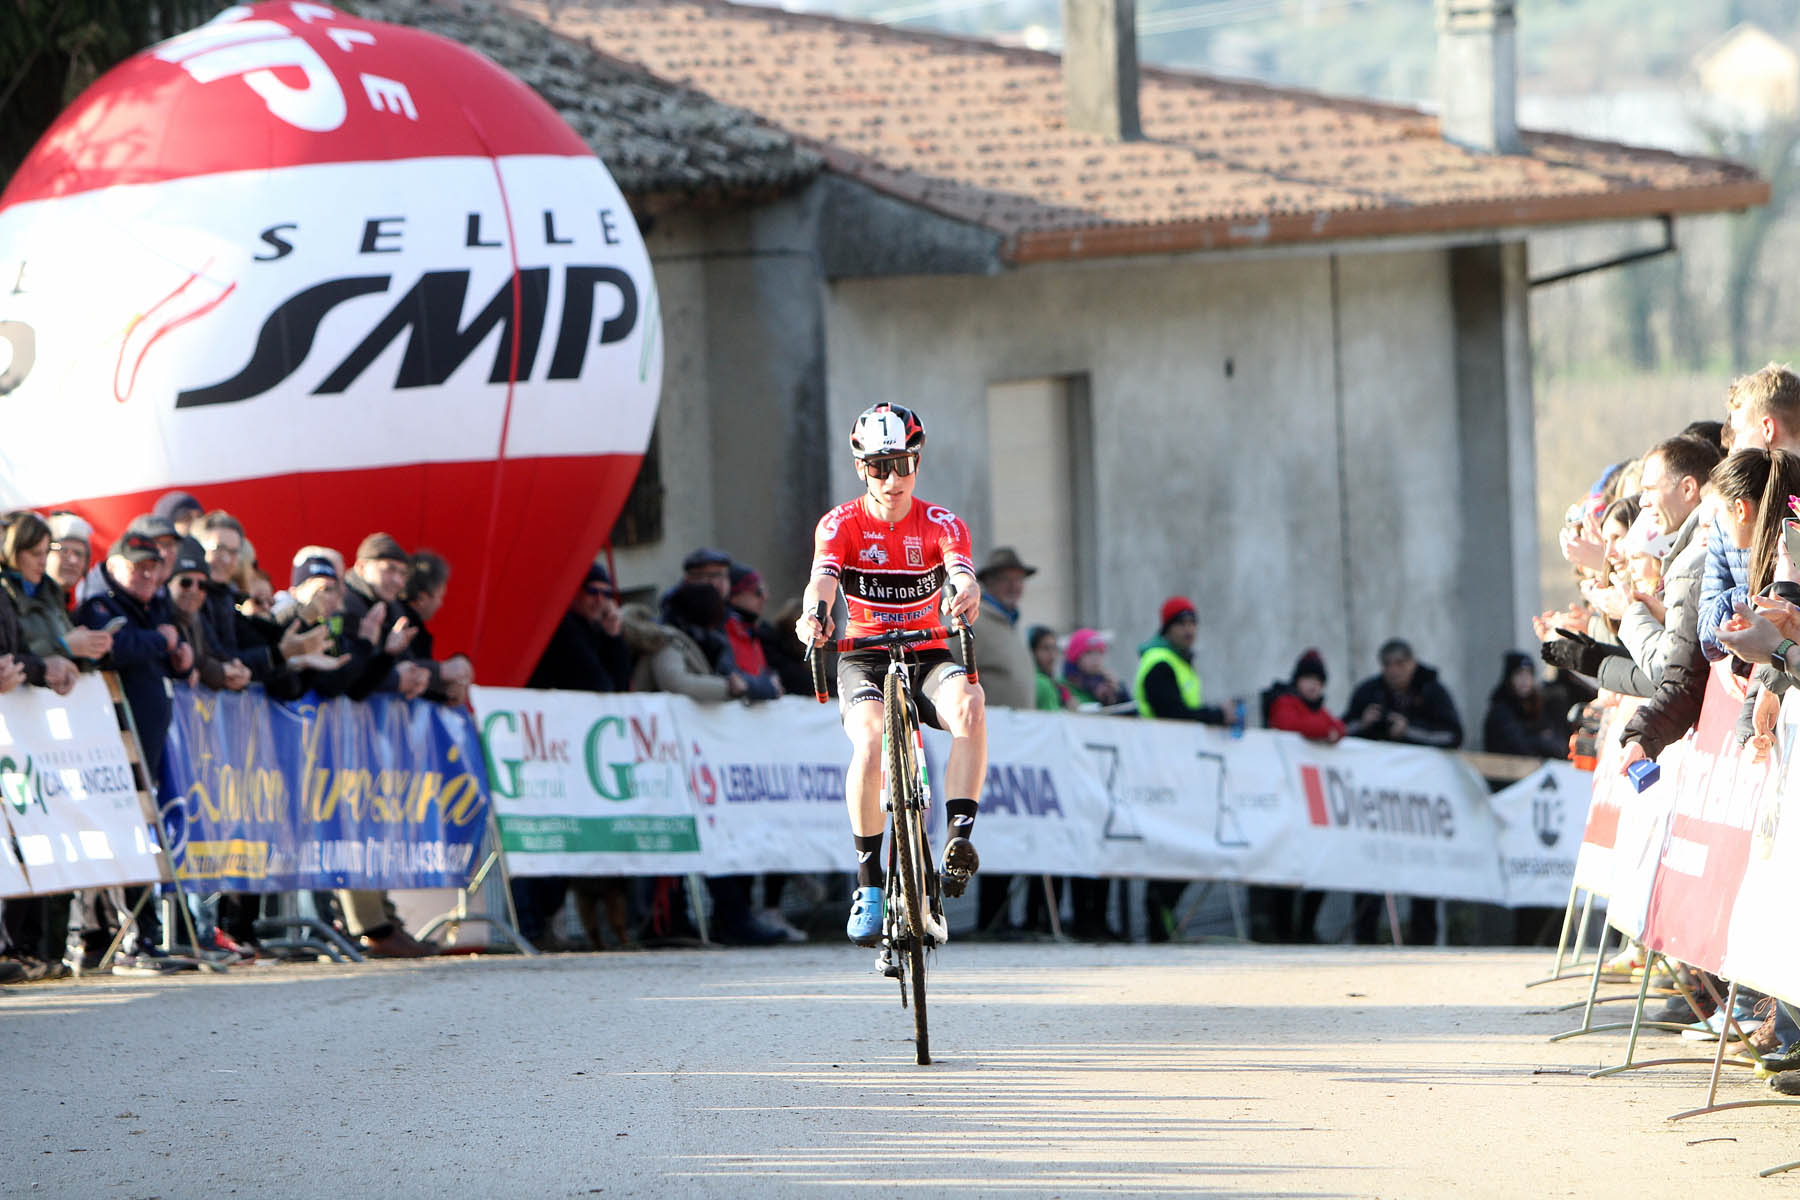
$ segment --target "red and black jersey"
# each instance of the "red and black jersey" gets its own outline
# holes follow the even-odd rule
[[[863,496],[832,509],[818,522],[811,575],[837,578],[846,598],[849,622],[845,637],[863,637],[889,630],[930,628],[940,622],[939,598],[951,569],[974,572],[968,527],[949,510],[914,497],[906,517],[895,523],[873,516]],[[942,641],[927,646],[942,647]]]

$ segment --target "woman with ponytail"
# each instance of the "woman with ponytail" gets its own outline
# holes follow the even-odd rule
[[[1773,581],[1783,522],[1790,514],[1787,498],[1800,494],[1800,456],[1781,450],[1744,449],[1733,453],[1715,468],[1710,479],[1718,504],[1720,527],[1736,548],[1749,550],[1747,587],[1750,595],[1758,595]]]

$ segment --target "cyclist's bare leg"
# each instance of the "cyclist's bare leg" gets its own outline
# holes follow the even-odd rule
[[[952,739],[944,780],[945,798],[964,798],[979,802],[987,764],[987,744],[984,694],[979,685],[960,674],[945,680],[933,701],[941,723]]]
[[[852,706],[844,716],[844,727],[853,745],[852,757],[846,777],[846,801],[853,834],[860,837],[873,836],[884,832],[885,821],[880,802],[882,759],[882,732],[884,705],[878,700],[864,700]]]

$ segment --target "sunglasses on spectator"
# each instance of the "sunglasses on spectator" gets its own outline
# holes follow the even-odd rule
[[[864,460],[864,466],[869,476],[878,479],[886,479],[893,473],[903,477],[911,476],[917,467],[918,456],[909,454],[892,457]]]
[[[595,583],[586,586],[584,590],[587,595],[592,596],[616,596],[617,594],[615,590],[603,584]]]
[[[174,581],[175,586],[183,590],[187,590],[201,586],[201,581],[197,576],[189,575],[184,575]]]

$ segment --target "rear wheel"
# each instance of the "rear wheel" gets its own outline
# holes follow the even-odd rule
[[[915,737],[911,712],[897,675],[890,672],[884,684],[884,734],[888,750],[888,767],[900,898],[906,929],[901,946],[894,947],[904,958],[911,978],[917,1064],[930,1064],[927,1021],[924,922],[924,846],[921,799],[915,754]]]

